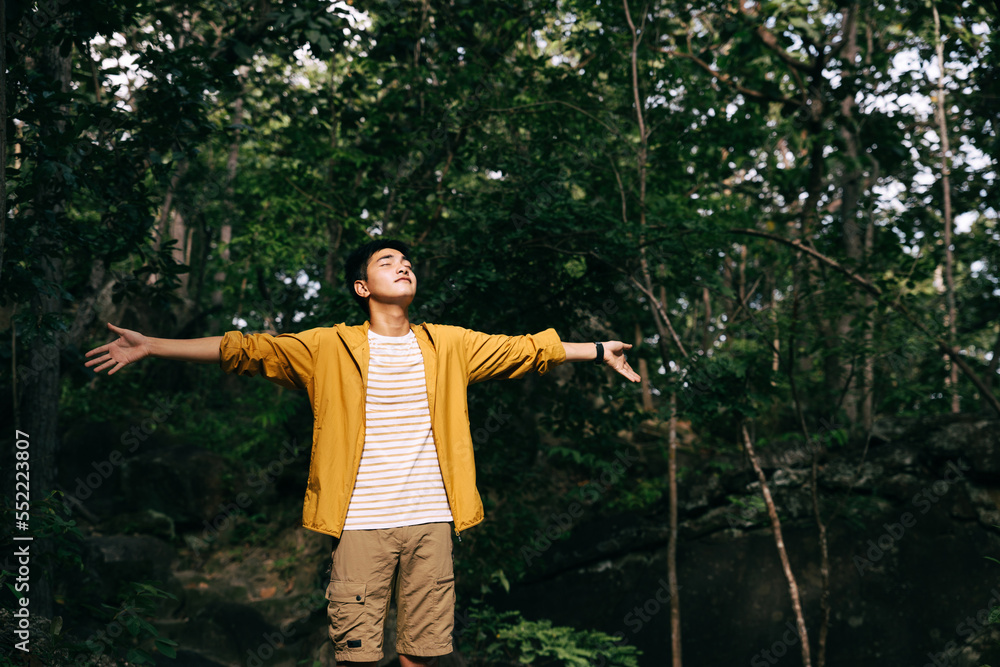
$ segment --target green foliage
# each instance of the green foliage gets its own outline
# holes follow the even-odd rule
[[[668,479],[664,476],[649,478],[640,477],[622,488],[620,493],[609,501],[608,506],[609,510],[625,512],[638,512],[648,508],[661,500],[668,490]]]
[[[728,499],[734,506],[740,508],[741,512],[753,514],[766,511],[765,504],[763,498],[758,495],[750,495],[742,497],[729,495]]]
[[[582,363],[542,378],[470,388],[469,422],[475,434],[493,412],[511,416],[476,444],[478,478],[490,524],[469,537],[459,563],[474,590],[499,569],[515,580],[526,570],[519,553],[550,516],[581,500],[594,515],[645,509],[663,498],[667,477],[637,468],[663,466],[664,438],[643,445],[643,465],[615,473],[616,452],[634,452],[645,421],[659,434],[675,392],[691,450],[735,450],[741,423],[754,420],[756,436],[776,447],[799,442],[798,407],[822,447],[848,447],[869,396],[872,415],[949,413],[951,392],[940,353],[920,328],[946,338],[942,190],[936,176],[940,147],[925,119],[891,101],[926,92],[925,82],[892,72],[894,55],[905,51],[928,63],[935,46],[929,4],[858,5],[853,24],[830,0],[757,3],[738,12],[732,3],[629,5],[643,35],[632,82],[631,36],[622,4],[573,0],[522,7],[508,2],[374,3],[364,16],[320,0],[276,0],[266,3],[145,3],[98,0],[88,3],[8,3],[8,135],[19,147],[5,155],[9,205],[19,224],[7,225],[0,285],[0,361],[18,374],[0,376],[0,394],[12,396],[53,363],[33,356],[38,341],[57,340],[62,379],[59,405],[20,405],[23,414],[56,414],[64,428],[101,422],[129,427],[149,416],[157,400],[177,401],[157,436],[226,454],[253,472],[267,468],[288,441],[307,448],[313,421],[305,396],[256,380],[223,379],[215,367],[149,361],[107,379],[82,370],[82,350],[107,340],[106,319],[157,336],[190,338],[234,329],[279,333],[364,319],[340,284],[343,256],[377,233],[413,242],[420,292],[411,317],[498,333],[532,332],[555,326],[566,341],[623,339],[637,343],[628,358],[647,362],[651,411],[633,386]],[[951,172],[953,205],[973,226],[954,238],[958,345],[977,374],[992,373],[1000,263],[996,172],[999,50],[986,5],[940,5],[945,40],[962,76],[946,77],[953,145],[976,147],[983,157],[958,150]],[[883,303],[868,299],[841,274],[780,243],[735,233],[739,228],[767,234],[814,249],[870,280],[889,296]],[[265,518],[238,519],[237,537],[266,540]],[[979,409],[978,391],[962,377],[956,387],[965,412]],[[876,498],[852,498],[846,520],[860,521]],[[816,59],[822,43],[837,44],[838,58]],[[676,335],[660,332],[662,307]]]
[[[44,540],[45,549],[33,551],[32,563],[39,565],[43,564],[76,574],[83,570],[80,540],[82,535],[75,521],[66,518],[61,500],[63,493],[54,491],[46,497],[34,500],[31,504],[28,520],[29,534],[36,540]],[[15,573],[3,569],[0,573],[0,598],[6,607],[12,608],[11,603],[22,597],[22,593],[15,590],[13,582]],[[21,514],[14,512],[13,496],[5,496],[0,507],[0,520],[7,526],[15,526],[15,517]],[[8,598],[6,593],[10,593],[13,598]]]
[[[121,594],[117,605],[101,603],[96,616],[103,619],[104,632],[94,635],[82,642],[67,641],[61,646],[73,656],[89,656],[89,660],[105,654],[138,665],[157,665],[156,652],[172,659],[176,656],[177,642],[161,636],[159,630],[146,619],[156,611],[161,600],[176,599],[174,595],[157,587],[157,582],[130,582]]]
[[[160,631],[146,619],[155,613],[160,600],[177,599],[174,595],[157,587],[157,582],[129,582],[121,593],[118,605],[81,603],[80,607],[91,610],[94,618],[105,627],[105,634],[96,634],[84,640],[62,633],[63,622],[61,617],[54,617],[45,637],[32,636],[32,647],[41,646],[41,655],[51,655],[51,660],[61,662],[67,655],[74,662],[81,658],[88,661],[105,654],[137,665],[156,664],[155,652],[170,658],[176,657],[177,643],[160,635]],[[73,572],[77,578],[83,567],[80,543],[81,534],[74,521],[65,519],[59,492],[32,503],[30,526],[37,545],[42,539],[48,548],[36,553],[32,563],[35,568],[47,561],[56,572]],[[0,570],[0,585],[16,599],[21,596],[12,583],[15,573]],[[0,517],[9,525],[13,524],[13,512],[5,502]],[[5,600],[5,607],[15,608]]]
[[[554,626],[550,620],[528,621],[517,611],[499,612],[486,605],[477,605],[468,611],[469,622],[460,639],[460,649],[468,661],[484,667],[512,667],[516,665],[583,667],[602,665],[621,667],[638,667],[639,649],[620,643],[617,638],[599,631],[583,630],[562,626]]]

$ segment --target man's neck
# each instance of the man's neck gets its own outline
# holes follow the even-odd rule
[[[398,337],[405,336],[410,330],[410,324],[406,308],[393,307],[383,308],[373,308],[370,313],[370,330],[377,334],[392,337]]]

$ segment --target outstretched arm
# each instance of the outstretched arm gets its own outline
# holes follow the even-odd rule
[[[90,358],[84,365],[88,367],[94,367],[95,373],[108,369],[108,375],[113,374],[125,366],[147,357],[151,357],[207,363],[220,361],[220,344],[222,336],[193,339],[163,339],[147,337],[138,332],[118,327],[108,323],[108,328],[120,336],[116,340],[91,350],[85,355]]]
[[[627,344],[620,341],[608,341],[601,343],[603,349],[603,363],[607,365],[632,382],[638,382],[642,378],[629,366],[624,353],[632,348],[632,344]],[[566,361],[597,361],[597,346],[593,343],[576,343],[562,342],[566,353]]]

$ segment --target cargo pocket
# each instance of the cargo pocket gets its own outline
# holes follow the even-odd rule
[[[340,603],[345,603],[364,604],[366,596],[366,584],[362,582],[357,582],[337,581],[331,580],[326,590],[326,599],[331,602]]]
[[[338,650],[347,648],[347,639],[357,640],[362,637],[366,638],[369,633],[366,624],[366,584],[362,582],[330,581],[326,591],[325,596],[328,601],[328,615],[330,623],[329,634]]]

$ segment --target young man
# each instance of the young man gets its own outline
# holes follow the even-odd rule
[[[599,343],[563,343],[552,328],[534,335],[512,336],[489,335],[453,326],[410,323],[408,311],[418,284],[405,243],[381,239],[360,247],[346,260],[346,285],[370,318],[361,326],[338,325],[278,336],[230,331],[223,336],[189,340],[155,339],[107,324],[120,338],[88,352],[86,365],[111,374],[144,357],[220,363],[223,371],[245,375],[261,374],[280,385],[307,390],[314,414],[313,446],[303,512],[303,527],[335,537],[331,580],[326,591],[330,629],[338,664],[375,666],[382,657],[384,620],[394,590],[397,603],[397,649],[402,667],[437,664],[437,657],[451,653],[455,597],[451,529],[457,534],[483,521],[483,507],[476,487],[472,437],[468,423],[466,385],[491,378],[516,378],[533,371],[541,374],[563,361],[595,361],[605,363],[633,382],[640,380],[623,355],[632,346],[618,341]]]

